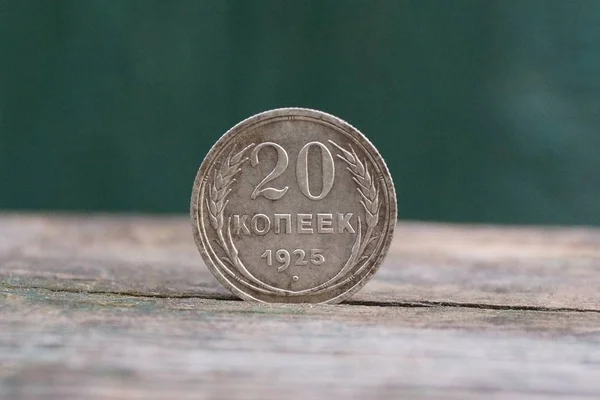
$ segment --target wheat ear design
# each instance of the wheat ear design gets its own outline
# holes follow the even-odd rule
[[[347,150],[331,140],[328,141],[342,153],[336,156],[347,164],[346,168],[351,174],[361,198],[360,202],[365,211],[365,218],[366,232],[362,234],[361,220],[358,216],[357,238],[352,250],[350,258],[338,275],[343,276],[345,272],[368,257],[363,254],[366,248],[377,237],[371,237],[374,229],[378,222],[379,210],[379,191],[376,185],[375,180],[369,170],[366,162],[361,161],[351,145],[348,146],[350,150]]]
[[[246,151],[255,144],[251,144],[246,147],[234,155],[232,150],[227,158],[221,164],[218,170],[215,169],[213,183],[209,187],[209,195],[207,198],[207,207],[209,211],[209,218],[211,226],[216,230],[222,230],[224,223],[223,216],[224,210],[228,203],[227,197],[231,191],[230,186],[236,181],[235,176],[241,171],[241,167],[249,158],[243,156]]]
[[[233,149],[221,164],[219,169],[215,170],[213,182],[208,187],[207,207],[211,226],[216,230],[218,238],[214,240],[222,249],[226,256],[219,259],[235,268],[244,276],[251,281],[259,284],[265,286],[262,282],[255,278],[245,267],[239,258],[239,253],[233,242],[231,230],[231,216],[226,222],[224,219],[224,211],[228,203],[227,197],[231,191],[231,186],[236,180],[235,178],[240,171],[242,166],[249,159],[243,155],[255,144],[250,144],[235,154]],[[223,231],[226,224],[226,232]],[[269,287],[267,292],[272,291]]]
[[[224,220],[224,211],[229,201],[227,197],[231,191],[231,185],[236,181],[235,176],[241,171],[241,167],[249,158],[244,156],[245,152],[255,144],[251,144],[234,154],[234,148],[221,164],[219,170],[215,169],[212,185],[209,185],[208,195],[206,200],[209,219],[212,228],[216,230],[219,237],[215,242],[224,250],[227,255],[231,255],[228,247],[223,234]],[[225,258],[226,261],[232,264],[230,259]]]
[[[223,250],[226,256],[219,259],[235,268],[244,276],[252,282],[258,284],[259,288],[253,288],[264,293],[285,293],[293,295],[298,295],[310,293],[319,293],[340,285],[353,277],[348,278],[343,282],[338,282],[333,287],[329,285],[343,278],[347,272],[370,256],[363,255],[366,248],[377,237],[371,237],[374,227],[378,224],[379,204],[378,196],[379,192],[375,182],[365,163],[360,160],[351,146],[349,151],[344,149],[332,141],[328,141],[343,153],[336,156],[346,163],[361,198],[360,202],[365,211],[365,218],[366,232],[362,233],[362,222],[359,216],[358,220],[356,238],[351,250],[351,255],[341,270],[332,279],[314,288],[296,292],[273,287],[257,279],[247,270],[238,256],[238,251],[233,242],[231,230],[231,216],[224,222],[224,211],[228,203],[227,197],[231,191],[230,187],[236,181],[235,177],[241,170],[242,165],[249,159],[243,154],[255,144],[249,145],[234,155],[234,149],[221,164],[219,170],[215,169],[214,178],[212,184],[208,184],[207,206],[210,223],[217,233],[218,237],[215,241]],[[354,271],[354,275],[360,272],[366,265],[366,263]],[[251,285],[240,280],[240,284]],[[225,266],[227,273],[232,274]],[[226,233],[223,231],[226,224]]]

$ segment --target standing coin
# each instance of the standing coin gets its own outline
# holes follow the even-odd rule
[[[338,303],[363,287],[378,269],[390,245],[396,221],[396,202],[394,186],[386,165],[373,145],[356,129],[341,119],[319,111],[299,108],[285,108],[263,112],[241,122],[228,131],[212,148],[201,165],[194,184],[191,202],[191,216],[196,244],[208,268],[225,287],[244,299],[265,302],[306,303]]]

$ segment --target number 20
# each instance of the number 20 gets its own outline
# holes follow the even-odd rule
[[[329,193],[332,188],[334,181],[335,171],[334,160],[328,148],[321,142],[314,141],[305,144],[299,152],[296,165],[296,174],[297,182],[301,192],[308,198],[312,200],[321,200]],[[274,148],[277,153],[277,162],[273,170],[256,186],[251,195],[251,199],[255,199],[261,195],[271,200],[277,200],[284,196],[290,187],[286,186],[280,190],[272,187],[263,187],[269,182],[280,176],[287,168],[289,160],[288,155],[284,148],[278,144],[273,142],[264,142],[255,147],[251,153],[250,158],[251,164],[254,168],[259,162],[259,153],[262,148],[269,146]],[[321,151],[322,167],[322,188],[320,194],[314,195],[310,192],[308,176],[308,151],[311,146],[315,146],[319,147]]]

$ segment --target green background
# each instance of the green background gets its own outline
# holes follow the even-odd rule
[[[509,223],[600,224],[600,1],[357,1],[351,0],[279,1],[48,1],[0,0],[0,209],[89,210],[149,212],[187,212],[192,183],[199,164],[211,145],[231,126],[254,113],[285,105],[318,108],[347,120],[364,132],[377,146],[390,167],[398,191],[399,215],[403,219]]]

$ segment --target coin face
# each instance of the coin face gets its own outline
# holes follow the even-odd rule
[[[285,108],[260,113],[239,123],[230,130],[213,146],[200,167],[194,184],[191,202],[191,216],[195,241],[208,268],[223,285],[243,299],[264,302],[307,303],[333,303],[341,301],[360,289],[376,272],[390,245],[396,221],[396,202],[394,186],[386,165],[373,145],[356,129],[341,119],[319,111],[297,108]]]

